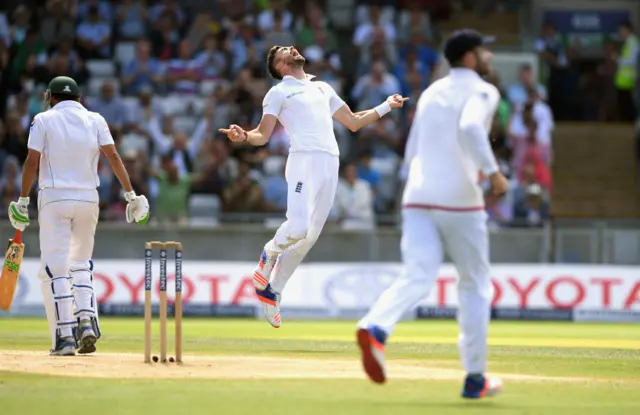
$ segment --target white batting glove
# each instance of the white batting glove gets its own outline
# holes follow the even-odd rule
[[[18,202],[11,202],[8,210],[10,222],[15,229],[23,232],[30,222],[29,217],[28,207],[30,199],[29,197],[20,197]]]
[[[125,194],[125,199],[128,203],[126,209],[126,219],[128,223],[134,222],[139,225],[143,225],[147,223],[149,219],[150,215],[150,209],[149,204],[147,199],[145,195],[137,196],[133,191]]]

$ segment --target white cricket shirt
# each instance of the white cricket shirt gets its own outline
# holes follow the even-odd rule
[[[438,209],[453,211],[471,211],[484,209],[483,191],[479,185],[479,173],[483,172],[487,176],[499,170],[493,154],[488,136],[500,97],[498,90],[492,85],[486,82],[473,70],[453,68],[449,75],[433,83],[419,98],[406,149],[405,160],[409,168],[408,178],[403,196],[403,207],[410,208]]]
[[[271,88],[265,96],[263,102],[263,114],[269,114],[277,117],[290,137],[290,153],[319,151],[338,156],[339,150],[333,129],[333,114],[345,104],[332,87],[325,82],[311,81],[314,75],[307,75],[307,79],[299,80],[291,76],[285,76],[281,82]]]
[[[46,203],[56,200],[74,200],[98,202],[98,194],[96,190],[100,183],[97,168],[102,145],[115,144],[105,120],[100,114],[89,111],[76,101],[62,101],[47,111],[37,114],[31,124],[28,142],[28,147],[41,153],[38,182],[41,190],[41,198]],[[42,202],[38,202],[42,208]]]

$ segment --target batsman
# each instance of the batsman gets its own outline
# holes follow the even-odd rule
[[[38,216],[40,228],[41,267],[39,276],[52,342],[51,355],[67,356],[94,352],[100,335],[95,294],[93,284],[93,263],[92,258],[95,232],[99,216],[99,198],[97,190],[100,183],[97,169],[101,150],[105,155],[112,169],[125,191],[124,197],[127,202],[126,222],[146,223],[149,218],[149,206],[147,198],[134,192],[127,172],[117,151],[106,121],[100,114],[89,111],[80,103],[80,91],[77,84],[72,78],[60,76],[51,81],[45,94],[44,111],[36,115],[31,123],[28,141],[28,155],[24,164],[20,199],[9,206],[9,218],[14,229],[22,231],[29,225],[29,194],[39,168]]]

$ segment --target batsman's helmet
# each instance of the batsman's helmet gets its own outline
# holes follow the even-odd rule
[[[58,76],[51,80],[48,86],[48,91],[49,89],[51,95],[68,95],[74,97],[80,97],[80,90],[75,80],[69,77],[63,76]]]

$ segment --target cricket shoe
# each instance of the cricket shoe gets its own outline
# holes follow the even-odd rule
[[[475,399],[479,399],[485,397],[494,396],[500,393],[503,388],[503,382],[498,378],[492,378],[482,375],[467,375],[461,396],[464,398]]]
[[[263,250],[257,267],[254,272],[253,279],[253,283],[254,287],[258,290],[264,291],[268,285],[271,273],[275,265],[277,259],[277,255],[275,258],[270,258],[265,250]]]
[[[89,319],[82,319],[79,323],[78,330],[77,328],[79,343],[78,354],[85,354],[94,353],[96,350],[96,343],[98,338],[95,333],[93,327],[92,321]]]
[[[374,383],[382,384],[386,381],[385,358],[385,343],[388,335],[378,326],[371,326],[368,328],[360,328],[357,332],[357,341],[361,350],[363,370]]]
[[[50,356],[75,356],[76,342],[74,336],[68,336],[66,337],[58,337],[56,341],[56,345],[55,349],[50,350]]]
[[[275,328],[279,328],[281,325],[281,321],[279,305],[281,298],[281,294],[277,293],[268,282],[264,290],[256,289],[256,294],[258,299],[262,303],[265,317],[270,324]]]

